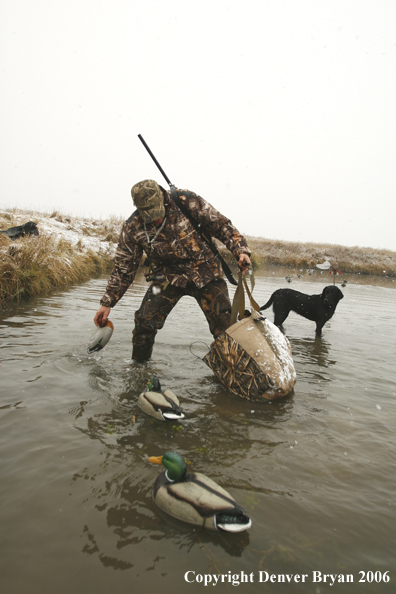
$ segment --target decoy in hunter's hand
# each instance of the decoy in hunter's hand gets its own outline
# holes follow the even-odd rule
[[[138,401],[139,408],[156,419],[165,421],[183,419],[185,415],[181,412],[178,398],[171,390],[167,389],[162,392],[160,382],[157,376],[153,375],[148,384],[148,390],[140,394]]]
[[[158,476],[155,482],[153,496],[158,507],[173,517],[188,523],[205,527],[209,529],[235,533],[249,529],[252,524],[250,519],[229,493],[208,477],[200,473],[186,473],[186,463],[183,457],[176,452],[168,451],[161,457],[149,457],[149,462],[164,465],[167,470]]]
[[[98,351],[104,348],[109,341],[113,333],[114,327],[113,323],[108,319],[105,323],[100,325],[99,329],[92,338],[88,346],[87,352],[90,354]]]

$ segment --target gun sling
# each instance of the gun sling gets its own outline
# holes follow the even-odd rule
[[[171,187],[171,196],[174,201],[178,207],[182,212],[189,220],[194,228],[199,234],[219,260],[222,266],[224,272],[226,276],[230,283],[236,286],[238,283],[234,277],[231,270],[220,254],[216,246],[210,238],[204,235],[198,224],[192,217],[185,207],[180,198],[180,195],[189,195],[187,191],[180,192],[173,187]]]

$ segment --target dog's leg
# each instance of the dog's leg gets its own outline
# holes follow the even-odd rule
[[[274,307],[274,323],[277,327],[281,327],[288,316],[290,312],[290,310],[286,310],[277,308]]]
[[[320,321],[316,322],[316,336],[320,337],[322,334],[322,329],[324,325],[324,323],[322,321],[318,322]]]

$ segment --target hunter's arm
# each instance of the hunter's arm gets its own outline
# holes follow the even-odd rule
[[[143,254],[143,250],[138,244],[133,241],[133,222],[130,223],[126,222],[122,228],[116,253],[113,262],[113,267],[105,293],[100,302],[103,306],[114,307],[124,294],[129,287],[133,282]]]

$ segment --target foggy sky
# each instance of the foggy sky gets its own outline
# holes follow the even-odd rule
[[[133,210],[129,188],[140,179],[152,178],[167,186],[136,135],[142,133],[174,185],[197,192],[233,221],[239,230],[247,235],[303,242],[321,242],[396,250],[395,218],[396,172],[395,162],[396,3],[391,0],[116,0],[110,3],[101,0],[4,0],[0,1],[1,156],[0,205],[94,217],[121,216],[127,218]]]

